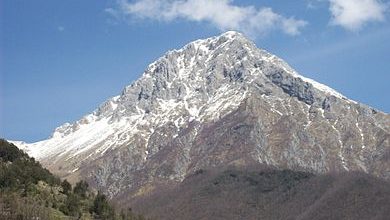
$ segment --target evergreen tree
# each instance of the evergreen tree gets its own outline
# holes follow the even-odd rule
[[[106,219],[107,219],[115,214],[113,209],[108,202],[106,196],[99,191],[97,195],[94,200],[92,209],[91,211],[96,214],[99,218]]]
[[[62,184],[61,182],[62,191],[64,194],[69,195],[71,193],[72,189],[72,185],[65,179],[66,180],[63,180]]]
[[[60,211],[67,215],[72,216],[78,217],[80,215],[81,209],[81,204],[80,197],[74,194],[70,194],[66,199],[65,204],[64,204],[60,207]]]
[[[80,181],[76,183],[76,185],[73,190],[74,193],[82,197],[82,198],[86,198],[87,196],[88,187],[89,187],[88,183],[85,181]]]

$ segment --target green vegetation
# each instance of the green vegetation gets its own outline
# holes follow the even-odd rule
[[[106,196],[100,192],[96,195],[90,190],[87,182],[83,181],[77,182],[72,191],[72,185],[66,180],[62,181],[53,175],[32,158],[12,144],[0,138],[0,219],[8,219],[12,220],[27,219],[33,219],[48,220],[57,219],[61,220],[80,219],[129,220],[141,220],[145,219],[143,216],[137,215],[128,210],[123,210],[116,212],[115,208],[110,204]]]
[[[73,188],[73,193],[76,195],[80,196],[82,198],[87,198],[88,188],[89,187],[88,183],[84,181],[79,181],[81,182],[76,183],[76,185],[74,189]]]
[[[114,210],[109,204],[105,195],[99,192],[98,193],[94,200],[93,205],[91,208],[91,212],[95,213],[103,218],[110,218],[108,217],[114,215]]]
[[[66,180],[63,180],[62,184],[61,182],[62,192],[63,194],[68,195],[71,193],[72,189],[72,185],[65,179]]]
[[[37,162],[15,146],[9,143],[4,140],[0,139],[0,187],[3,191],[4,189],[15,190],[28,190],[32,184],[36,184],[40,181],[43,181],[47,183],[52,186],[60,183],[60,179],[52,175],[49,171],[45,169]]]

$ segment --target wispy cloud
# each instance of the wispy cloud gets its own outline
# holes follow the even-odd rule
[[[385,13],[387,9],[387,5],[383,3],[379,0],[329,0],[330,4],[330,11],[332,15],[331,24],[341,26],[347,30],[356,31],[360,30],[366,23],[371,22],[385,21]]]
[[[289,61],[297,64],[301,63],[303,64],[307,63],[318,62],[318,60],[326,59],[329,57],[336,56],[342,53],[351,53],[354,51],[359,50],[364,51],[368,48],[379,47],[390,38],[390,28],[381,29],[371,32],[367,32],[357,36],[347,38],[324,44],[312,44],[310,47],[302,48],[303,50],[299,52],[294,50],[289,56]]]
[[[293,36],[301,33],[301,29],[307,25],[307,22],[293,17],[286,17],[273,11],[273,9],[268,7],[257,8],[253,6],[235,6],[233,0],[139,0],[132,2],[125,0],[119,0],[117,9],[110,8],[105,11],[115,16],[121,15],[127,17],[160,21],[169,22],[179,19],[183,19],[196,22],[206,22],[221,30],[238,30],[255,37],[264,35],[272,31],[278,30]]]

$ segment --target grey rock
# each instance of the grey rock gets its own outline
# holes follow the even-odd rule
[[[358,170],[390,180],[390,115],[350,100],[331,89],[301,76],[279,58],[257,47],[242,35],[235,32],[229,32],[220,36],[193,42],[178,50],[170,51],[148,67],[140,79],[125,88],[120,95],[105,102],[93,113],[72,124],[67,124],[58,128],[51,139],[28,145],[26,149],[52,171],[71,180],[86,179],[95,187],[105,191],[110,197],[139,196],[163,182],[180,182],[190,173],[202,168],[231,164],[240,165],[255,163],[262,163],[279,168],[286,168],[321,173]]]

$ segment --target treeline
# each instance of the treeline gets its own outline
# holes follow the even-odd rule
[[[52,186],[60,184],[60,179],[51,174],[48,170],[43,168],[35,159],[30,157],[25,153],[14,145],[0,138],[0,187],[2,191],[6,190],[13,191],[17,190],[20,191],[24,191],[29,190],[29,186],[34,184],[38,184],[39,181],[43,181],[48,184]]]
[[[27,219],[38,219],[42,220],[63,219],[81,219],[134,220],[141,220],[145,219],[143,216],[134,214],[131,210],[116,210],[109,202],[106,196],[99,192],[95,195],[89,187],[88,183],[84,181],[77,182],[74,187],[66,180],[61,181],[59,178],[51,174],[48,170],[43,168],[39,163],[12,144],[0,138],[0,219],[20,220]]]

